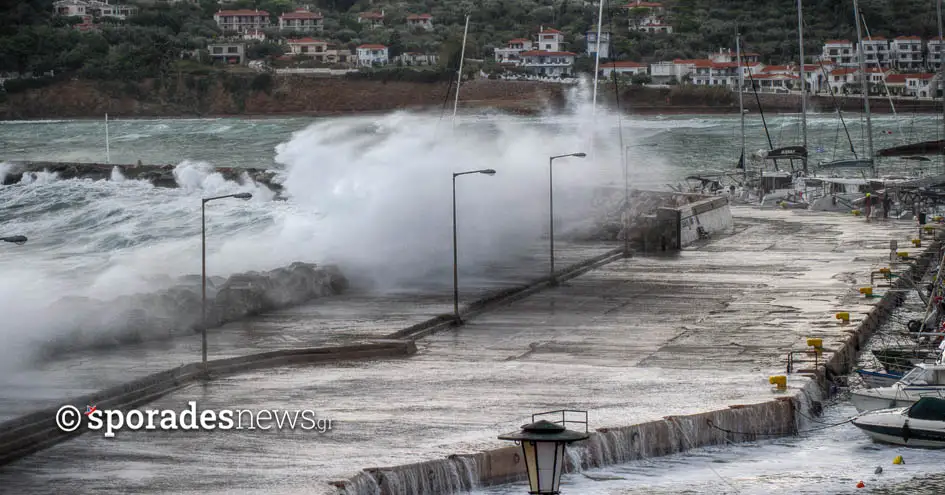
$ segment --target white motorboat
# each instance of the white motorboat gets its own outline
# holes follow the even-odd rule
[[[889,387],[895,385],[904,375],[900,373],[870,371],[861,369],[857,369],[856,372],[860,377],[867,388],[872,388]]]
[[[859,412],[864,412],[892,408],[909,406],[924,397],[932,397],[945,399],[945,364],[936,364],[920,363],[903,377],[900,381],[892,386],[857,390],[851,392],[851,401]]]
[[[924,397],[908,407],[878,410],[861,414],[853,419],[852,423],[878,442],[921,448],[945,448],[945,400],[931,397]]]

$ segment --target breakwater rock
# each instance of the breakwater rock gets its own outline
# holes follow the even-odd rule
[[[173,188],[179,186],[174,173],[176,165],[108,164],[92,163],[24,161],[20,162],[6,162],[9,166],[1,178],[1,185],[11,185],[19,183],[26,176],[44,172],[56,174],[59,179],[70,179],[79,178],[97,180],[107,180],[115,178],[117,174],[126,179],[149,181],[156,186]],[[226,180],[244,183],[249,181],[264,185],[276,192],[282,191],[282,185],[274,181],[277,172],[254,168],[217,167],[213,171],[221,174]]]
[[[47,358],[78,350],[112,348],[130,344],[171,339],[175,336],[200,331],[202,319],[201,277],[189,276],[171,288],[155,293],[130,295],[107,301],[78,297],[63,298],[53,305],[57,315],[66,315],[58,336],[41,344],[41,353]],[[286,267],[264,272],[251,272],[233,275],[227,278],[217,277],[207,279],[207,327],[211,328],[264,312],[293,306],[321,297],[343,293],[347,288],[349,283],[336,265],[318,266],[313,264],[297,262]]]

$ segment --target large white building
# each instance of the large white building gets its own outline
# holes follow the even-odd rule
[[[432,22],[433,16],[429,14],[425,13],[423,14],[411,14],[406,17],[406,24],[408,29],[414,29],[433,30],[434,27]]]
[[[54,12],[59,15],[64,16],[79,16],[110,17],[124,20],[128,17],[135,15],[138,11],[138,7],[132,5],[118,4],[114,4],[107,0],[59,0],[53,3]]]
[[[507,48],[500,48],[495,50],[495,58],[498,63],[520,67],[530,74],[552,77],[571,75],[576,54],[566,51],[566,45],[563,32],[542,26],[538,34],[535,42],[524,38],[513,39],[508,42]]]
[[[214,14],[214,20],[223,31],[235,31],[241,33],[257,30],[265,29],[270,26],[270,16],[268,12],[259,10],[240,9],[242,10],[221,10]]]
[[[616,61],[603,64],[600,65],[601,72],[602,77],[607,78],[612,77],[612,73],[615,72],[620,75],[631,76],[648,73],[648,68],[646,64],[630,61]]]

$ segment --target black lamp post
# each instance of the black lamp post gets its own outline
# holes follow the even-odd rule
[[[11,243],[16,243],[14,244],[20,245],[25,244],[28,240],[26,236],[16,235],[17,236],[0,237],[0,241]]]
[[[206,294],[206,228],[205,213],[206,203],[219,199],[232,198],[248,200],[252,198],[252,194],[248,193],[237,193],[202,199],[201,215],[202,221],[202,318],[201,323],[202,345],[202,364],[206,367],[207,357],[207,325],[208,327],[206,304],[207,301]]]
[[[454,320],[457,325],[462,324],[459,312],[458,297],[458,254],[457,250],[456,195],[456,178],[463,175],[476,174],[482,174],[491,176],[496,174],[495,169],[483,169],[456,173],[452,173],[452,222],[453,244],[453,291],[454,313]]]
[[[553,196],[553,160],[566,157],[576,157],[583,158],[587,155],[584,153],[573,153],[571,154],[552,156],[549,159],[549,227],[550,249],[550,281],[551,285],[557,285],[554,267],[554,219]]]
[[[559,487],[565,457],[564,452],[565,445],[572,442],[583,440],[589,437],[588,433],[568,430],[563,425],[544,420],[540,420],[531,424],[523,426],[521,431],[504,434],[497,437],[502,440],[510,440],[521,444],[528,476],[530,495],[560,495]]]

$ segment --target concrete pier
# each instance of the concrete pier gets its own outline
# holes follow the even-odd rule
[[[864,298],[857,289],[869,283],[870,272],[888,264],[890,239],[916,256],[929,247],[905,248],[919,230],[910,222],[868,222],[858,217],[735,208],[736,233],[698,242],[676,254],[615,260],[562,284],[477,315],[463,327],[445,329],[417,340],[418,353],[410,359],[305,369],[256,371],[178,390],[155,401],[148,407],[178,409],[190,399],[207,408],[287,409],[310,407],[339,424],[333,431],[315,436],[297,432],[128,432],[110,440],[90,433],[5,467],[0,474],[10,489],[53,488],[66,481],[76,490],[121,493],[148,486],[198,489],[204,493],[275,491],[282,493],[333,493],[347,479],[352,493],[379,484],[389,493],[409,493],[419,485],[434,491],[517,478],[511,448],[494,438],[525,423],[531,413],[562,408],[590,410],[591,428],[604,428],[584,458],[594,464],[625,461],[637,456],[658,455],[721,439],[741,440],[753,437],[704,429],[707,419],[728,430],[782,435],[795,422],[796,394],[773,392],[767,377],[785,372],[787,352],[805,349],[807,337],[822,338],[830,361],[833,351],[848,347],[852,335],[887,298]],[[225,451],[227,470],[208,462],[187,462],[216,456]],[[792,379],[792,390],[809,387],[810,379]],[[851,323],[843,325],[834,314],[848,311]]]

